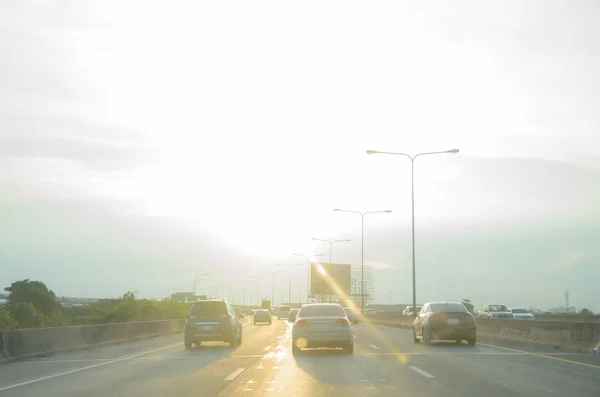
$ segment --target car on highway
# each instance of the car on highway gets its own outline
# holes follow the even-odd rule
[[[189,310],[184,327],[184,344],[186,349],[192,348],[194,344],[200,346],[202,342],[211,341],[218,341],[229,343],[230,347],[238,346],[242,344],[242,325],[239,319],[245,316],[241,313],[237,314],[235,310],[228,301],[220,300],[207,300],[193,303]]]
[[[411,316],[415,315],[415,311],[413,311],[413,306],[411,305],[408,306],[407,305],[403,311],[402,310],[402,315],[407,316]],[[416,308],[416,313],[418,313],[421,311],[422,307],[422,306],[417,305]]]
[[[344,312],[345,311],[347,316],[351,323],[356,324],[358,324],[359,320],[359,316],[357,311],[355,309],[351,308],[344,308]]]
[[[290,310],[288,314],[288,322],[292,323],[296,320],[297,314],[298,313],[300,309],[295,308]]]
[[[506,305],[496,304],[485,304],[483,310],[478,312],[478,318],[504,319],[512,319],[513,315],[507,307]]]
[[[278,319],[287,318],[290,310],[290,307],[287,305],[280,305],[277,314]]]
[[[332,303],[318,303],[316,304],[306,304],[302,306],[298,314],[292,329],[292,353],[295,355],[299,354],[303,348],[317,348],[321,347],[336,348],[342,348],[347,354],[353,354],[353,334],[351,324],[344,310],[341,305]]]
[[[522,308],[510,308],[509,310],[512,314],[513,315],[513,319],[518,320],[535,320],[535,316],[530,312],[526,309]]]
[[[272,324],[272,318],[271,314],[268,310],[264,309],[258,309],[260,310],[255,310],[253,316],[253,324],[255,325],[258,323],[265,323]]]
[[[459,344],[465,339],[469,345],[475,345],[476,341],[476,325],[475,318],[461,302],[446,301],[448,302],[430,302],[425,304],[413,323],[413,339],[415,343],[422,342],[427,345],[434,341],[452,340]]]
[[[373,309],[363,309],[365,310],[361,311],[364,315],[372,315],[376,314],[376,311]]]

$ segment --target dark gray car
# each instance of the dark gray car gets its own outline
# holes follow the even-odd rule
[[[219,300],[208,300],[194,303],[191,307],[185,322],[184,333],[184,343],[186,348],[190,349],[195,343],[198,347],[202,342],[209,341],[219,341],[227,343],[232,347],[241,345],[242,341],[242,325],[239,320],[243,315],[237,315],[234,309],[227,301]]]

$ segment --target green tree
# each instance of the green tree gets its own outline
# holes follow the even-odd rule
[[[580,310],[579,315],[582,316],[592,316],[595,314],[592,311],[586,308],[584,308]]]
[[[0,308],[0,331],[4,331],[13,329],[17,327],[18,323],[9,311],[5,309]]]
[[[28,302],[18,302],[11,310],[12,315],[17,322],[18,322],[19,328],[35,328],[44,327],[48,325],[48,320],[32,303]]]
[[[14,315],[18,304],[23,303],[31,303],[38,312],[50,319],[55,319],[61,310],[61,305],[56,296],[43,282],[35,281],[24,280],[13,282],[10,287],[4,288],[9,294],[7,298],[7,307]]]
[[[137,299],[138,292],[136,291],[126,291],[128,292],[124,293],[122,297],[118,298],[119,300],[124,301],[133,301]]]
[[[264,299],[261,304],[261,308],[266,309],[271,309],[271,301],[269,300]]]

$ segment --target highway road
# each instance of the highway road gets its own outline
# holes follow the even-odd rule
[[[326,350],[308,351],[295,358],[291,353],[291,326],[285,321],[274,320],[272,325],[253,325],[245,318],[242,346],[233,349],[217,342],[190,350],[184,350],[181,334],[176,334],[5,364],[0,364],[0,396],[86,397],[127,396],[161,397],[170,396],[361,396],[453,396],[457,397],[552,396],[600,396],[600,356],[574,352],[568,353],[538,346],[534,351],[526,345],[499,345],[487,340],[473,347],[444,344],[429,346],[413,343],[410,330],[364,324],[354,325],[355,354],[350,356],[338,351]]]

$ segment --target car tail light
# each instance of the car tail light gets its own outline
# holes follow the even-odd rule
[[[348,321],[344,318],[340,318],[336,320],[336,323],[341,326],[348,326]]]
[[[308,320],[300,319],[302,320],[298,320],[295,324],[295,326],[300,327],[307,326],[309,324]]]

